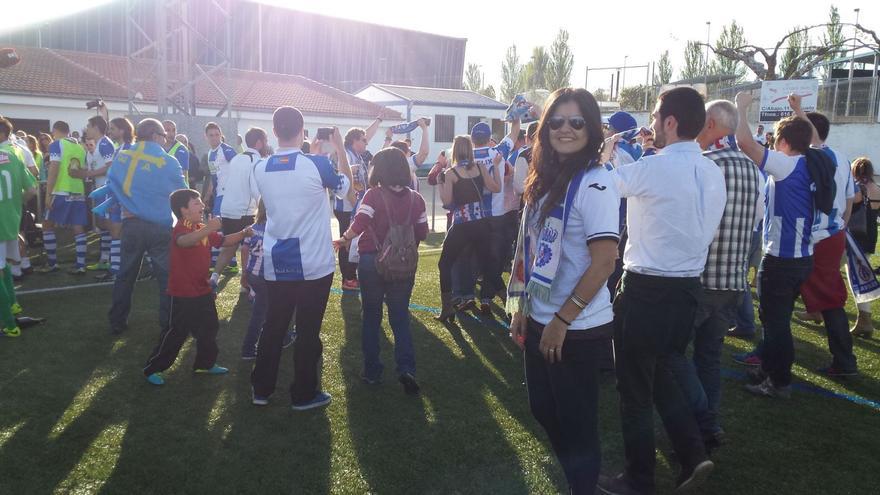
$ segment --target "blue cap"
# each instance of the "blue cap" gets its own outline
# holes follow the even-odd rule
[[[471,137],[474,139],[487,139],[491,137],[491,128],[488,123],[484,122],[480,122],[475,124],[471,130]]]
[[[618,111],[611,116],[608,120],[608,124],[618,133],[634,129],[637,127],[637,123],[634,117],[629,113],[622,111]]]

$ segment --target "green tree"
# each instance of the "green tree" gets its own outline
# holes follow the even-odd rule
[[[593,94],[593,95],[598,102],[606,102],[610,99],[607,91],[603,88],[599,88],[591,93]]]
[[[715,75],[731,75],[736,77],[734,84],[741,82],[746,77],[747,69],[743,63],[737,60],[716,55],[714,59],[710,64],[709,73]],[[743,46],[747,44],[742,28],[734,19],[730,25],[724,27],[715,44],[715,52],[726,48],[735,49]]]
[[[785,80],[796,76],[802,73],[806,61],[803,56],[810,50],[810,39],[809,32],[803,28],[799,27],[795,27],[790,33],[787,42],[787,47],[780,62],[780,69]]]
[[[470,63],[467,67],[464,78],[464,88],[476,92],[480,92],[484,87],[484,74],[477,64]]]
[[[693,79],[703,76],[704,68],[704,61],[703,48],[699,42],[695,41],[688,41],[685,51],[684,58],[685,58],[684,62],[685,64],[681,71],[680,78],[683,79]]]
[[[534,47],[531,58],[525,67],[525,84],[528,89],[545,89],[547,85],[546,79],[550,58],[545,46]]]
[[[842,27],[837,6],[831,5],[829,13],[829,20],[826,26],[826,33],[821,36],[820,45],[829,46],[841,46],[845,43],[845,38],[842,31]],[[845,50],[833,50],[826,55],[825,60],[829,61],[847,54]],[[830,64],[825,66],[825,77],[830,78],[833,69],[841,66],[841,64]]]
[[[646,109],[645,100],[645,96],[648,89],[645,85],[639,85],[621,89],[619,99],[618,98],[621,110],[642,110]],[[648,109],[653,103],[650,93],[649,95],[648,102]]]
[[[516,47],[517,46],[513,45],[508,48],[505,58],[502,64],[502,74],[501,97],[505,102],[509,102],[518,94],[524,91],[524,86],[523,67],[519,60]]]
[[[573,54],[569,45],[569,34],[565,29],[560,29],[555,40],[551,46],[550,55],[546,80],[548,90],[553,91],[557,89],[570,86],[571,76],[573,65]]]
[[[668,50],[663,52],[658,61],[656,67],[656,72],[654,76],[654,85],[661,85],[670,83],[673,75],[673,68],[669,56]]]
[[[496,99],[496,92],[494,86],[490,85],[481,90],[479,93],[490,98],[495,99]]]

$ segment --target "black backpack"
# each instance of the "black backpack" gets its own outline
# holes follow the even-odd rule
[[[389,229],[385,238],[379,246],[376,258],[376,269],[385,280],[390,282],[410,280],[414,277],[418,266],[418,244],[415,239],[414,228],[411,221],[412,210],[415,203],[415,192],[410,190],[410,205],[405,223],[395,224],[391,215],[391,210],[385,197],[380,188],[377,192],[382,199],[389,221]],[[375,231],[373,237],[376,238]]]

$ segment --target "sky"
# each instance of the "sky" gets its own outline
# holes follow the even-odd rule
[[[662,2],[633,1],[628,3],[557,0],[547,4],[547,8],[520,8],[533,2],[479,2],[459,0],[396,2],[391,3],[347,0],[331,0],[324,2],[293,0],[260,0],[265,3],[328,15],[468,39],[465,63],[477,63],[485,73],[487,81],[498,89],[501,79],[501,65],[508,47],[515,44],[522,62],[526,62],[533,48],[542,45],[549,48],[560,28],[568,30],[574,58],[572,85],[584,86],[586,67],[610,67],[646,65],[656,61],[664,50],[669,51],[677,79],[683,60],[684,47],[688,40],[715,40],[724,26],[735,20],[742,25],[748,42],[772,47],[791,27],[826,23],[831,3],[805,2],[742,0],[723,4],[725,8],[703,8],[704,2],[673,0]],[[113,0],[30,0],[27,9],[18,9],[15,16],[0,16],[0,31],[64,15],[108,2]],[[838,7],[843,22],[855,22],[855,8],[860,8],[859,22],[869,28],[880,31],[880,5],[863,0],[837,0],[832,4]],[[610,85],[611,71],[591,71],[587,83],[590,90]],[[622,82],[627,86],[646,82],[646,69],[630,68],[626,71]]]

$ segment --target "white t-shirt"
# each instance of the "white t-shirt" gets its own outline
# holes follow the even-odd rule
[[[274,155],[257,163],[251,178],[252,195],[262,198],[268,217],[263,242],[263,266],[265,279],[271,281],[296,281],[321,279],[335,271],[335,259],[331,236],[330,209],[327,199],[327,190],[335,194],[346,194],[351,186],[348,178],[336,172],[330,160],[323,156],[302,154],[299,149],[278,149]]]
[[[550,302],[544,302],[534,298],[530,299],[530,316],[536,321],[545,325],[553,319],[554,315],[571,295],[575,287],[591,264],[589,242],[606,238],[619,242],[619,210],[620,198],[611,173],[603,167],[594,167],[585,173],[571,206],[571,211],[562,240],[562,253],[551,291]],[[570,330],[585,330],[611,322],[613,317],[609,290],[603,285],[589,303],[571,323]],[[537,233],[538,207],[529,220],[530,229]]]
[[[87,159],[90,170],[95,170],[103,167],[112,162],[115,155],[116,149],[114,143],[106,136],[104,136],[96,143],[95,152],[87,154]],[[94,177],[95,185],[99,187],[104,185],[107,180],[107,174]]]
[[[221,204],[220,214],[221,218],[237,219],[242,217],[255,215],[257,207],[257,197],[253,197],[250,185],[250,177],[253,172],[255,164],[261,159],[259,152],[248,147],[244,152],[233,157],[225,169],[225,177],[222,190],[218,191],[218,196],[222,196],[223,200]]]
[[[699,277],[704,269],[709,248],[723,215],[727,194],[723,173],[713,161],[703,156],[699,145],[692,140],[668,145],[656,154],[614,169],[613,174],[621,197],[627,198],[627,231],[629,236],[623,256],[624,268],[629,271],[646,275],[670,277]]]
[[[224,183],[224,175],[229,164],[237,153],[230,145],[221,142],[218,147],[210,150],[208,154],[208,169],[214,181],[215,189],[214,196],[222,196],[222,192]]]

